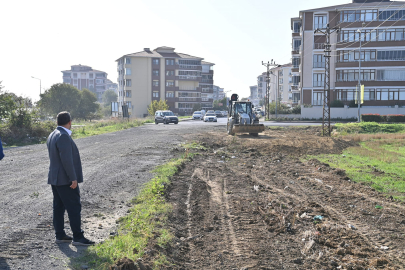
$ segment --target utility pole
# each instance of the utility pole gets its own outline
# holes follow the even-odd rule
[[[331,49],[330,38],[330,34],[334,32],[339,32],[341,29],[336,27],[331,29],[327,23],[326,29],[323,28],[322,30],[318,28],[313,32],[315,33],[319,32],[324,34],[326,36],[326,40],[324,52],[325,62],[325,74],[323,102],[323,110],[322,131],[322,136],[331,136],[330,121],[330,57]]]
[[[265,64],[262,60],[262,65],[266,67],[267,68],[266,77],[266,102],[265,107],[266,105],[266,111],[267,119],[270,119],[270,106],[269,102],[270,90],[269,86],[270,82],[270,68],[273,67],[278,66],[272,59],[270,63],[269,61],[266,63]],[[277,99],[276,97],[276,101],[277,102]],[[276,103],[276,105],[278,104]]]

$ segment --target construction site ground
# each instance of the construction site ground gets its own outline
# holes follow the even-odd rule
[[[296,127],[267,130],[258,137],[252,137],[247,135],[225,136],[222,131],[215,131],[188,138],[201,144],[205,149],[199,151],[173,178],[167,193],[167,200],[174,205],[168,224],[175,236],[173,244],[165,250],[168,260],[174,264],[167,269],[379,269],[405,269],[405,252],[405,208],[403,203],[392,201],[363,183],[357,183],[348,177],[343,170],[333,168],[307,156],[330,153],[339,154],[347,147],[356,146],[355,142],[339,138],[320,137],[320,127]],[[377,209],[375,205],[382,205],[384,209]]]

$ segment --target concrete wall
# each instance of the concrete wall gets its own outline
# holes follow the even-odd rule
[[[291,119],[296,118],[300,119],[301,117],[301,115],[299,114],[279,114],[278,113],[277,118],[289,118]],[[270,114],[270,118],[276,118],[276,115],[274,114]]]
[[[379,107],[374,107],[368,106],[370,107],[362,107],[360,112],[363,114],[369,114],[371,113],[383,115],[394,114],[405,114],[405,108],[401,108]],[[357,118],[358,112],[358,108],[351,108],[345,107],[347,108],[331,108],[331,118]],[[304,108],[302,105],[301,110],[301,118],[322,118],[322,107],[318,106],[310,108]]]

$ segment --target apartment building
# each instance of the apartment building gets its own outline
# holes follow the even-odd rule
[[[250,96],[248,97],[252,100],[258,100],[258,87],[256,84],[255,86],[251,86],[249,87],[250,91]]]
[[[294,85],[291,79],[292,68],[292,64],[291,63],[282,65],[275,67],[270,70],[271,74],[270,75],[270,102],[277,100],[284,103],[292,105],[297,105],[298,103],[297,97],[293,94],[292,88]]]
[[[107,73],[103,71],[93,69],[89,66],[78,64],[80,65],[72,65],[70,70],[66,70],[62,71],[63,75],[63,83],[66,83],[72,85],[80,90],[85,88],[91,91],[96,94],[98,102],[102,103],[102,96],[105,91],[110,87],[112,82],[107,79]]]
[[[224,88],[220,88],[219,86],[213,85],[213,100],[220,100],[224,98],[225,97]]]
[[[203,58],[181,53],[175,52],[175,48],[167,47],[159,47],[154,50],[147,48],[140,52],[124,55],[117,59],[118,83],[119,101],[121,105],[127,104],[129,108],[129,113],[134,117],[143,117],[147,115],[147,107],[154,100],[165,100],[173,112],[180,114],[191,114],[194,106],[198,105],[207,110],[213,108],[213,77],[214,73],[213,68],[214,64],[203,61]]]
[[[118,85],[117,83],[113,83],[111,80],[107,79],[106,82],[106,90],[110,90],[114,91],[118,96]]]
[[[331,48],[330,69],[330,76],[331,100],[340,100],[347,104],[354,100],[360,72],[361,83],[365,86],[364,102],[362,106],[405,106],[405,2],[382,0],[353,0],[352,3],[347,4],[300,11],[298,17],[291,19],[292,39],[292,66],[291,75],[293,99],[299,97],[299,104],[311,104],[315,106],[322,106],[323,102],[325,75],[324,43],[326,42],[325,35],[313,32],[318,28],[326,28],[327,24],[332,28],[339,26],[341,30],[330,35]],[[359,58],[361,62],[361,70],[359,73]]]
[[[257,79],[257,97],[259,100],[264,98],[266,94],[266,76],[267,78],[266,72],[264,72],[258,76]]]

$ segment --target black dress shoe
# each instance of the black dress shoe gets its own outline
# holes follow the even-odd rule
[[[72,242],[73,238],[69,236],[65,235],[64,237],[60,238],[56,238],[56,241],[54,242],[59,243],[68,243]]]
[[[72,245],[73,244],[75,246],[90,246],[95,244],[96,243],[84,237],[76,241],[73,241]]]

